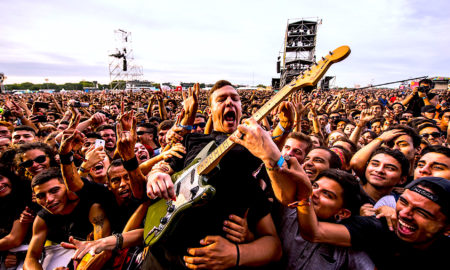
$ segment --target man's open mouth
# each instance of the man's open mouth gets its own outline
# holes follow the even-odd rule
[[[147,160],[149,158],[147,154],[145,153],[143,153],[139,155],[138,156],[141,161],[143,160]]]
[[[411,235],[418,229],[416,225],[410,224],[399,218],[397,228],[398,228],[398,232],[402,235],[408,236]]]
[[[94,167],[94,171],[97,173],[101,173],[103,171],[104,167],[104,166],[103,164],[99,164]]]
[[[123,198],[128,198],[130,195],[130,190],[128,189],[124,189],[120,191],[119,192],[119,196]]]
[[[234,123],[236,119],[236,113],[233,111],[229,111],[227,112],[226,112],[224,116],[224,120],[229,123]]]

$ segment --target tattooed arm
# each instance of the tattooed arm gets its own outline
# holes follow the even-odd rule
[[[103,209],[100,205],[96,203],[91,206],[91,207],[89,215],[89,219],[92,224],[94,228],[94,240],[100,239],[110,235],[111,234],[110,223]]]

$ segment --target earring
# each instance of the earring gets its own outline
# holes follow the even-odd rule
[[[339,215],[335,215],[334,217],[337,223],[338,222],[341,220],[341,219]]]

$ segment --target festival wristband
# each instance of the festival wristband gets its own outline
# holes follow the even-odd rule
[[[68,165],[72,164],[73,160],[73,153],[72,151],[67,154],[60,154],[60,163],[64,165]]]
[[[288,155],[287,154],[284,158],[283,156],[282,154],[274,167],[271,167],[265,166],[268,171],[273,171],[278,169],[281,168],[284,162],[290,159],[290,156]]]
[[[139,164],[136,156],[135,155],[132,159],[128,160],[127,161],[123,160],[123,164],[124,168],[128,171],[132,171],[136,170],[139,166]]]
[[[195,128],[191,125],[184,125],[178,124],[177,126],[189,131],[193,130]]]

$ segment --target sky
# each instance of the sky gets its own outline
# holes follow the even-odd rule
[[[7,75],[6,84],[26,82],[43,83],[47,80],[54,83],[77,82],[84,80],[109,83],[110,79],[108,67],[111,59],[107,56],[117,47],[113,30],[121,29],[131,32],[134,63],[143,67],[143,79],[156,82],[197,82],[211,83],[224,78],[235,84],[255,85],[259,84],[270,85],[272,78],[280,76],[276,72],[276,60],[282,48],[288,19],[304,18],[323,19],[316,38],[316,54],[318,58],[339,46],[348,45],[352,52],[347,59],[332,66],[326,76],[336,76],[335,85],[345,87],[363,86],[423,76],[450,76],[450,34],[449,1],[427,0],[351,0],[347,1],[261,0],[170,0],[166,1],[144,0],[42,0],[2,0],[0,31],[0,73]]]

